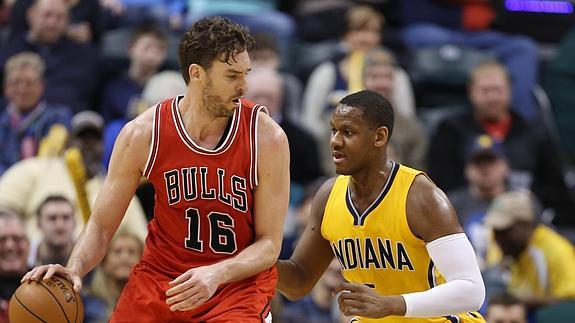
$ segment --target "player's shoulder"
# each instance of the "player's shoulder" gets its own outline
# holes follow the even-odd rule
[[[444,192],[440,189],[423,173],[419,172],[420,173],[416,174],[410,187],[408,193],[407,202],[412,208],[423,209],[436,204],[447,201],[447,198]]]
[[[326,206],[334,186],[338,177],[333,177],[326,180],[319,188],[315,195],[312,207],[311,214],[314,220],[318,225],[322,222]]]
[[[278,145],[287,145],[288,141],[287,136],[281,126],[274,121],[273,118],[266,113],[260,111],[257,120],[258,124],[257,125],[258,145],[261,147],[268,147],[272,149]]]
[[[322,185],[319,188],[316,194],[316,200],[324,202],[321,204],[326,204],[328,199],[335,184],[338,178],[338,176],[334,176],[324,181]]]
[[[120,136],[127,138],[129,138],[131,142],[136,142],[140,144],[149,143],[151,140],[154,124],[154,120],[156,112],[157,106],[152,106],[154,107],[149,108],[132,120],[127,123],[121,131]]]
[[[407,218],[410,229],[415,236],[426,241],[431,241],[441,236],[449,234],[461,232],[462,230],[457,220],[456,214],[446,194],[439,188],[426,176],[423,173],[416,176],[412,184],[408,193],[406,209]]]

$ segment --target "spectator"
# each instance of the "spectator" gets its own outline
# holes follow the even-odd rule
[[[245,96],[254,102],[258,102],[267,107],[269,112],[272,117],[282,128],[286,134],[290,145],[290,173],[291,181],[304,186],[322,175],[319,165],[318,150],[311,135],[287,118],[283,117],[281,113],[284,93],[283,94],[282,80],[280,74],[275,70],[268,68],[262,67],[253,70],[247,77],[247,81],[248,89]]]
[[[473,138],[465,154],[465,177],[467,182],[467,186],[447,193],[455,209],[460,223],[465,228],[471,219],[479,216],[480,218],[486,212],[493,199],[507,190],[507,177],[509,173],[509,166],[505,157],[503,147],[501,143],[495,140],[488,135],[483,134]]]
[[[418,0],[403,0],[398,2],[398,7],[404,28],[402,37],[408,48],[420,48],[450,44],[474,48],[491,53],[505,65],[513,82],[513,110],[524,118],[531,121],[536,119],[538,114],[532,92],[537,80],[537,72],[539,68],[537,44],[531,39],[524,36],[506,34],[488,29],[494,14],[489,1],[464,0],[460,1]]]
[[[496,140],[501,141],[511,170],[508,178],[510,187],[523,188],[533,191],[544,207],[554,209],[556,216],[553,222],[558,225],[575,225],[575,217],[571,216],[575,205],[563,179],[563,170],[557,151],[542,125],[532,125],[516,113],[510,109],[510,87],[508,74],[503,66],[495,62],[486,62],[477,66],[471,74],[468,93],[472,107],[463,114],[450,117],[441,122],[432,138],[428,158],[429,174],[438,186],[447,191],[453,190],[464,186],[465,147],[472,139],[482,134],[488,134]]]
[[[66,35],[69,18],[69,8],[65,0],[38,0],[27,10],[27,17],[30,27],[28,32],[16,36],[4,45],[0,51],[0,65],[4,65],[10,57],[24,51],[34,52],[41,56],[46,66],[45,80],[46,88],[44,97],[48,102],[62,104],[70,108],[74,111],[82,111],[92,107],[98,76],[98,62],[96,50],[90,44],[81,44],[69,39]]]
[[[53,195],[46,198],[40,205],[37,212],[38,226],[43,238],[32,242],[28,263],[31,268],[45,264],[60,264],[65,266],[69,256],[73,248],[75,240],[74,232],[76,225],[76,219],[74,215],[74,208],[71,202],[63,196],[57,195]]]
[[[84,299],[85,309],[85,323],[91,323],[108,322],[111,314],[122,291],[128,280],[129,275],[133,267],[139,262],[143,252],[144,245],[141,239],[137,236],[124,232],[118,232],[111,242],[107,253],[99,266],[95,271],[93,279],[89,285]]]
[[[536,223],[536,216],[532,198],[527,191],[515,191],[502,194],[496,198],[487,213],[484,224],[493,229],[496,245],[489,246],[488,255],[488,267],[497,267],[502,271],[501,277],[507,285],[507,291],[517,297],[531,309],[565,300],[575,299],[575,250],[569,241],[545,225]]]
[[[493,200],[508,189],[507,184],[507,177],[509,173],[509,167],[504,155],[502,144],[494,140],[489,136],[484,134],[474,138],[467,149],[466,155],[465,176],[468,182],[467,186],[448,193],[449,198],[455,210],[459,220],[475,250],[478,262],[481,269],[485,268],[485,262],[487,246],[490,239],[490,231],[482,224],[486,212]]]
[[[293,122],[297,124],[300,122],[302,110],[301,104],[302,90],[302,84],[294,75],[280,71],[281,61],[280,53],[276,41],[271,34],[263,33],[259,33],[254,35],[255,43],[254,49],[250,52],[250,56],[252,63],[252,68],[267,67],[279,71],[282,79],[284,93],[281,106],[281,111],[282,117],[288,118]]]
[[[165,60],[167,53],[167,36],[160,30],[151,25],[144,25],[135,30],[130,42],[128,49],[128,55],[130,60],[129,71],[106,85],[100,107],[100,111],[106,123],[116,119],[128,119],[126,114],[130,104],[138,100],[143,90],[146,83],[152,76],[156,74]]]
[[[509,294],[499,294],[490,299],[488,304],[486,322],[489,323],[527,323],[527,310],[523,303],[517,298]]]
[[[69,128],[70,118],[70,111],[62,106],[48,103],[42,99],[45,87],[43,76],[45,67],[40,57],[35,53],[25,52],[16,55],[9,59],[4,68],[5,74],[4,87],[5,95],[8,101],[7,107],[0,115],[0,152],[0,176],[8,168],[22,159],[35,156],[38,152],[40,140],[47,135],[52,127],[58,124]]]
[[[320,146],[321,165],[325,174],[333,174],[333,166],[327,144],[329,133],[328,117],[338,101],[348,93],[355,92],[364,88],[362,78],[363,54],[367,51],[380,46],[382,30],[385,21],[383,16],[369,6],[356,6],[349,10],[346,16],[346,31],[342,38],[339,52],[315,68],[309,78],[304,92],[302,105],[303,109],[301,121],[303,126],[312,134]],[[413,116],[415,112],[412,90],[407,75],[402,69],[395,69],[395,96],[391,101],[398,114]]]
[[[99,44],[103,30],[102,10],[98,0],[67,0],[66,2],[69,8],[69,22],[66,31],[66,36],[77,42]],[[26,16],[29,8],[33,5],[35,0],[19,0],[15,2],[10,15],[10,36],[14,37],[26,32],[30,28]]]
[[[41,202],[51,195],[61,195],[77,204],[77,196],[72,178],[64,158],[59,156],[50,158],[30,158],[13,165],[0,179],[0,206],[12,208],[21,212],[26,220],[27,230],[30,236],[39,236],[35,213]],[[72,123],[70,146],[80,150],[86,175],[85,187],[90,205],[92,205],[104,180],[104,173],[102,165],[102,142],[103,120],[99,115],[90,111],[85,111],[74,116]],[[137,199],[133,199],[122,222],[121,226],[134,233],[143,239],[146,235],[146,221],[140,205]],[[76,206],[76,225],[75,235],[78,235],[84,226],[84,219]]]
[[[20,284],[20,280],[28,270],[26,263],[29,251],[29,240],[25,230],[24,224],[19,216],[13,212],[0,211],[0,323],[8,323],[8,303],[13,294]]]
[[[391,139],[391,145],[399,158],[397,161],[407,166],[419,169],[425,169],[425,159],[428,144],[422,124],[417,119],[415,115],[409,117],[400,113],[394,115],[395,132]],[[382,95],[390,100],[395,99],[396,72],[397,66],[392,53],[383,49],[378,48],[367,51],[365,55],[362,75],[365,89],[373,91]]]

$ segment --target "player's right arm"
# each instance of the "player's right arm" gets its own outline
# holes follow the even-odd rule
[[[119,134],[114,147],[107,176],[97,198],[89,220],[78,240],[69,259],[67,267],[59,265],[46,265],[34,268],[23,277],[22,281],[31,280],[47,279],[56,273],[61,275],[73,282],[75,291],[79,291],[82,285],[81,278],[92,269],[103,259],[110,241],[116,231],[137,188],[149,153],[152,129],[152,121],[154,109],[150,109],[126,125]]]
[[[278,291],[291,300],[299,299],[309,293],[326,269],[333,258],[333,254],[328,241],[324,239],[321,233],[321,226],[326,204],[332,189],[335,179],[330,179],[323,184],[318,191],[315,197],[312,205],[308,223],[290,259],[286,260],[278,260],[277,265],[279,276],[277,287]]]

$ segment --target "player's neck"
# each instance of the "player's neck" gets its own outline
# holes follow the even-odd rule
[[[380,163],[366,167],[359,172],[351,176],[350,183],[352,191],[352,195],[360,199],[371,199],[374,195],[377,196],[389,178],[393,166],[393,162],[387,160],[382,164],[386,166],[382,168]]]
[[[229,117],[215,117],[209,114],[204,106],[202,105],[201,94],[196,94],[194,95],[189,92],[177,105],[187,133],[193,139],[195,143],[206,148],[213,148],[219,141],[225,130]]]

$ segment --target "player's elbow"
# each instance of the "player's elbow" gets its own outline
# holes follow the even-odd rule
[[[285,297],[289,300],[292,301],[296,301],[304,297],[308,294],[310,293],[313,288],[313,284],[312,286],[308,286],[308,284],[298,284],[294,282],[293,282],[291,283],[290,283],[288,288],[280,288],[279,283],[278,286],[278,291]]]
[[[282,260],[278,261],[277,266],[279,276],[277,284],[277,290],[284,296],[291,301],[294,301],[302,298],[312,290],[314,286],[314,282],[307,277],[303,269],[292,258],[287,260]]]
[[[479,280],[478,282],[474,282],[475,287],[474,290],[477,291],[473,293],[474,295],[470,301],[470,306],[472,311],[476,311],[480,309],[483,304],[485,300],[486,295],[486,291],[485,286],[483,280]]]
[[[265,245],[265,252],[262,252],[258,257],[262,266],[266,269],[270,268],[275,264],[279,257],[281,247],[281,243],[276,243],[270,239],[260,239],[261,243]]]
[[[290,301],[296,301],[301,299],[309,293],[309,291],[303,290],[291,290],[289,291],[280,291],[281,294]]]
[[[485,286],[482,279],[469,279],[465,285],[458,291],[461,293],[460,300],[464,301],[465,307],[464,312],[471,311],[476,311],[480,309],[484,302],[486,294]]]

